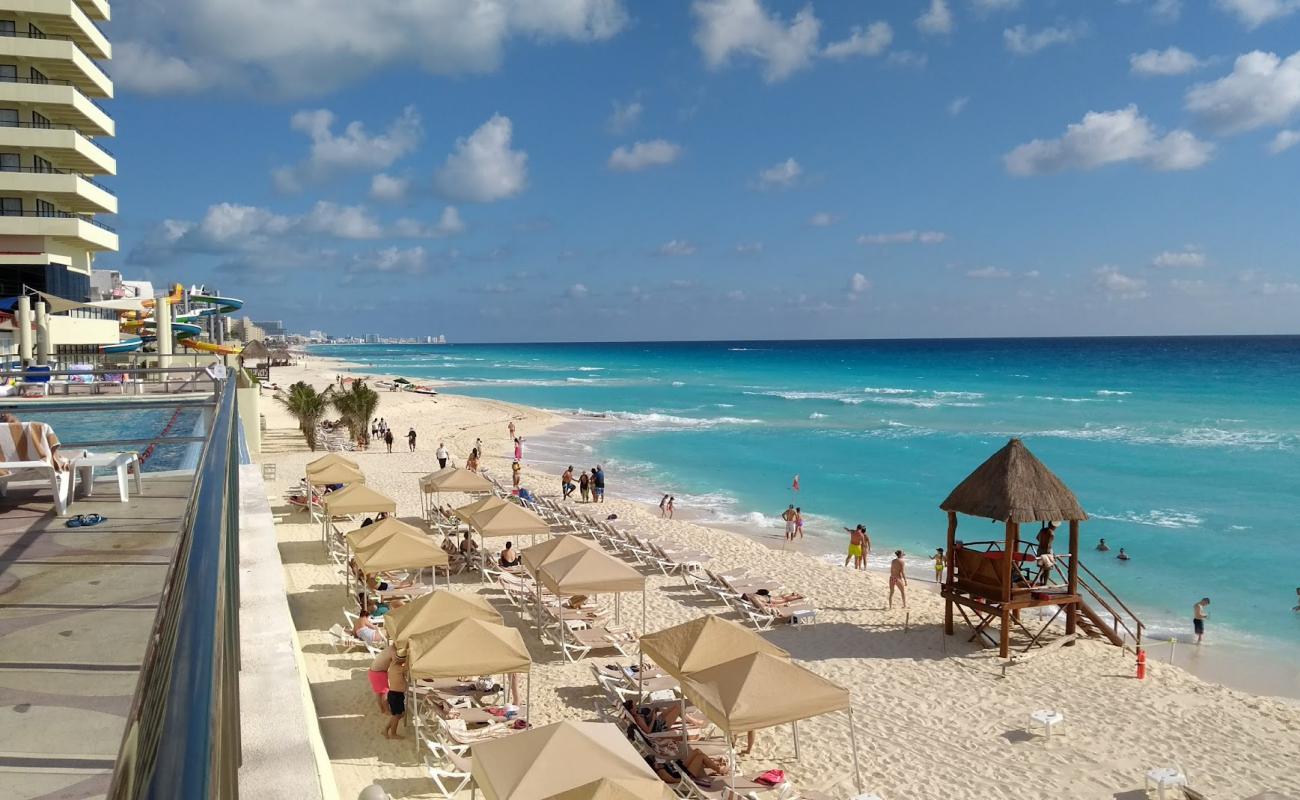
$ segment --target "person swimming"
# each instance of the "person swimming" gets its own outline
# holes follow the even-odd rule
[[[1126,553],[1125,548],[1121,547],[1116,557],[1119,560],[1123,560],[1125,561],[1130,560],[1130,555]]]

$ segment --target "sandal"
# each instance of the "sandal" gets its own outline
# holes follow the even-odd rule
[[[65,521],[65,527],[74,528],[85,526],[87,524],[85,516],[80,514]]]
[[[108,520],[107,518],[95,513],[93,513],[82,518],[81,525],[84,527],[88,527],[97,525]]]

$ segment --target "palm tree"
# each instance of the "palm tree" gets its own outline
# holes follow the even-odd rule
[[[335,394],[332,399],[333,406],[339,413],[342,421],[348,428],[351,435],[355,441],[364,446],[369,443],[369,422],[374,416],[380,400],[379,394],[367,386],[362,381],[358,380],[352,383],[348,389]]]
[[[308,384],[300,381],[290,386],[287,395],[277,395],[277,398],[297,421],[310,449],[315,452],[317,445],[317,427],[320,421],[324,417],[329,405],[328,390],[324,393],[317,392],[315,388]]]

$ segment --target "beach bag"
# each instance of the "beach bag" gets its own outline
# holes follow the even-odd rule
[[[785,782],[785,774],[783,770],[777,769],[773,769],[765,772],[755,778],[755,782],[770,786],[776,786]]]

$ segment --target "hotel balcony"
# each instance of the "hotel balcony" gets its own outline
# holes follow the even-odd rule
[[[115,121],[96,103],[77,88],[65,81],[34,82],[21,79],[0,79],[0,103],[7,106],[26,105],[38,107],[41,114],[57,124],[72,126],[90,135],[101,136],[113,136],[115,132]]]
[[[40,212],[26,211],[20,215],[16,213],[0,215],[0,236],[29,237],[47,237],[64,240],[85,250],[94,251],[116,251],[119,246],[119,237],[113,229],[91,218],[58,212],[48,216]]]
[[[107,0],[77,0],[77,5],[92,19],[100,21],[111,21],[111,12]]]
[[[32,195],[55,203],[62,209],[73,214],[117,213],[118,203],[116,195],[106,187],[91,179],[78,174],[59,170],[39,170],[31,168],[0,168],[0,196],[10,197]]]
[[[47,34],[39,35],[20,31],[12,34],[0,34],[0,55],[24,62],[23,66],[33,66],[51,79],[68,81],[89,96],[99,98],[112,98],[113,88],[111,80],[103,68],[83,51],[71,37]]]
[[[70,37],[84,51],[94,59],[110,59],[112,55],[111,46],[108,40],[82,8],[83,3],[72,0],[6,0],[7,11],[29,19],[47,34]]]
[[[97,175],[115,175],[117,170],[116,160],[108,150],[96,141],[82,134],[74,127],[63,125],[47,127],[24,123],[5,125],[0,122],[0,152],[12,152],[16,149],[29,149],[41,151],[60,168],[72,171]]]

